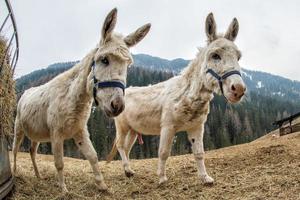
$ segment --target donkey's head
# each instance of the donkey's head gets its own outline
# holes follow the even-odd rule
[[[141,27],[134,32],[124,37],[119,34],[113,33],[117,18],[117,10],[115,7],[107,16],[102,27],[101,38],[97,51],[94,57],[93,68],[90,75],[92,78],[93,92],[95,103],[100,105],[107,115],[111,117],[119,115],[124,109],[124,91],[126,82],[127,70],[128,66],[133,62],[129,49],[131,47],[135,45],[145,37],[149,30],[151,25],[147,24]]]
[[[239,27],[238,20],[234,18],[229,27],[227,31],[224,35],[217,35],[216,29],[216,25],[212,12],[206,17],[206,33],[208,40],[207,46],[204,50],[204,66],[202,66],[202,73],[205,78],[205,85],[210,89],[218,93],[222,93],[228,101],[234,103],[239,101],[245,93],[246,87],[242,79],[240,74],[241,68],[238,62],[241,57],[241,54],[234,42],[238,33]]]

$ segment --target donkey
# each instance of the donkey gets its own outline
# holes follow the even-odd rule
[[[176,132],[183,131],[187,132],[189,140],[192,145],[192,149],[200,177],[205,184],[211,184],[215,181],[207,174],[204,162],[204,150],[203,143],[204,123],[206,122],[210,103],[213,97],[213,92],[221,94],[231,103],[235,103],[240,101],[245,92],[246,88],[240,73],[241,69],[238,62],[241,56],[241,54],[234,42],[238,33],[239,25],[235,17],[224,35],[216,34],[216,25],[212,12],[206,17],[206,34],[208,39],[207,46],[200,50],[195,59],[191,61],[181,74],[163,82],[151,86],[143,87],[131,87],[126,90],[125,101],[125,109],[119,116],[115,118],[116,132],[115,142],[111,151],[107,158],[108,162],[112,160],[118,150],[121,157],[126,176],[131,177],[135,172],[130,168],[129,161],[129,157],[130,151],[137,137],[137,133],[141,133],[147,135],[160,135],[158,169],[159,185],[167,181],[165,167],[167,159],[170,154],[173,139]]]
[[[151,24],[147,24],[141,27],[134,32],[125,37],[119,34],[113,33],[116,24],[117,16],[117,9],[115,8],[107,15],[102,28],[100,44],[83,58],[81,62],[77,64],[72,68],[56,77],[54,79],[43,85],[26,90],[20,99],[17,109],[17,114],[15,122],[15,135],[13,144],[14,166],[14,173],[16,173],[16,156],[21,143],[25,134],[31,141],[31,147],[30,152],[35,174],[39,179],[40,176],[35,159],[38,147],[40,142],[51,142],[55,165],[58,175],[59,184],[63,192],[67,192],[63,174],[63,143],[65,139],[73,138],[76,144],[82,153],[90,163],[93,171],[97,187],[101,190],[106,190],[107,186],[104,181],[101,173],[98,168],[98,160],[96,152],[89,138],[89,133],[87,127],[87,121],[90,115],[92,105],[93,101],[103,109],[108,116],[113,117],[119,115],[124,109],[124,91],[127,73],[127,68],[132,62],[132,57],[128,49],[141,41],[146,35],[150,29]]]

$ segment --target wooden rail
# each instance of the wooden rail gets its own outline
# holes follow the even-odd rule
[[[297,123],[292,125],[292,121],[300,117],[300,112],[298,113],[297,113],[288,117],[282,119],[274,122],[273,125],[275,125],[279,126],[279,130],[280,136],[288,134],[295,132],[300,131],[300,123]]]

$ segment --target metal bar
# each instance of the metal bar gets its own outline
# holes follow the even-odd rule
[[[16,51],[18,50],[15,50],[11,61],[10,66],[14,66],[13,65],[16,55]]]
[[[13,61],[11,65],[13,70],[12,69],[12,74],[14,74],[16,65],[17,63],[17,58],[16,58],[14,63],[13,65]],[[16,51],[18,54],[19,49],[17,47]]]
[[[13,37],[15,37],[16,47],[16,49],[14,57],[15,61],[13,59],[11,62],[12,72],[14,73],[17,61],[18,61],[19,55],[19,42],[17,28],[13,11],[9,0],[5,0],[6,6],[8,10],[9,14],[6,17],[2,25],[1,24],[0,32],[1,32],[4,26],[9,18],[11,19],[14,30],[14,33],[11,39],[10,40],[9,44],[6,50],[5,49],[5,54],[0,66],[0,74],[1,74],[3,66],[3,64],[6,58],[7,54],[7,52],[10,46],[13,39]],[[14,62],[14,65],[12,65],[13,64]]]
[[[6,48],[5,53],[5,57],[10,47],[15,35],[16,35],[16,32],[14,32],[10,39],[10,40],[7,47]]]
[[[9,12],[9,13],[6,17],[4,21],[1,26],[0,31],[1,32],[4,26],[11,14],[11,12]]]
[[[17,47],[16,61],[17,63],[19,56],[19,41],[17,28],[14,15],[11,5],[9,1],[10,0],[5,0],[7,6],[10,13],[11,13],[11,17],[14,29],[16,34],[15,33],[16,41],[16,49]],[[13,71],[14,73],[14,70]]]

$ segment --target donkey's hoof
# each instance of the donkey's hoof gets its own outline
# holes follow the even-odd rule
[[[134,171],[132,170],[129,170],[125,171],[126,178],[127,176],[129,178],[134,176]]]
[[[202,182],[203,180],[204,185],[209,185],[207,186],[213,185],[214,181],[215,180],[211,177],[207,175],[203,175],[205,176],[201,176]]]
[[[168,178],[165,176],[161,177],[159,179],[159,185],[161,185],[167,182]]]
[[[101,183],[96,184],[97,188],[101,191],[107,191],[108,190],[108,186],[103,182]]]
[[[61,185],[62,193],[65,194],[69,192],[69,191],[66,186],[67,185],[63,185],[62,187]]]

